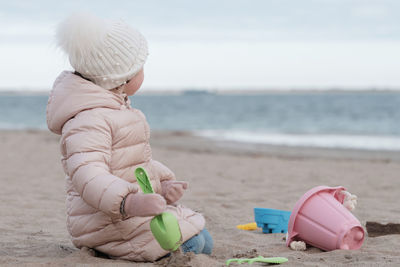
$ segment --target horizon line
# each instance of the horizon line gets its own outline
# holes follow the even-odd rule
[[[201,88],[196,87],[192,88],[167,88],[163,89],[155,88],[142,88],[136,95],[169,94],[173,94],[177,95],[182,94],[208,94],[206,93],[215,94],[243,94],[274,93],[326,93],[343,92],[347,93],[368,92],[389,92],[400,93],[400,87],[336,87],[296,88],[291,87],[265,88],[250,87],[246,89],[232,88]],[[13,89],[0,87],[0,95],[4,95],[8,94],[15,95],[39,95],[48,94],[52,89],[47,90],[35,88],[15,88]]]

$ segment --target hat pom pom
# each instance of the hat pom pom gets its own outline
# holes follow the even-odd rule
[[[89,54],[92,49],[97,45],[102,42],[107,32],[107,23],[103,20],[89,13],[75,13],[68,17],[58,25],[56,32],[56,37],[57,45],[74,61]]]

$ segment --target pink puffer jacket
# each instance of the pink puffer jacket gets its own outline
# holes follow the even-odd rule
[[[75,247],[90,247],[114,257],[136,261],[153,261],[169,253],[160,247],[150,231],[149,223],[152,217],[137,217],[123,218],[120,212],[121,201],[127,194],[141,190],[135,181],[134,170],[139,166],[145,167],[149,175],[154,189],[159,194],[161,190],[160,181],[174,179],[174,175],[166,166],[152,159],[151,150],[149,143],[150,134],[149,127],[142,112],[131,107],[127,96],[108,91],[68,71],[64,71],[56,80],[49,98],[47,108],[47,123],[50,130],[55,133],[61,135],[60,145],[63,169],[66,174],[67,205],[67,227]],[[178,219],[184,241],[199,233],[206,223],[202,215],[180,205],[175,206],[167,205],[167,211],[173,213]]]

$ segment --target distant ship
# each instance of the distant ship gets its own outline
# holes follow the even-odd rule
[[[205,90],[184,90],[183,93],[183,95],[207,95],[214,94],[213,92]]]

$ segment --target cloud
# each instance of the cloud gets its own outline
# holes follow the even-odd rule
[[[54,51],[54,31],[56,24],[79,7],[108,18],[122,18],[139,29],[149,39],[150,57],[146,67],[146,87],[229,87],[242,86],[265,87],[273,86],[282,87],[332,86],[391,87],[400,86],[398,72],[400,61],[398,50],[400,39],[400,16],[396,13],[400,8],[400,2],[387,0],[373,1],[330,0],[323,1],[255,0],[224,0],[182,1],[178,0],[160,1],[68,1],[60,2],[47,0],[29,1],[0,1],[0,57],[4,63],[0,68],[2,75],[0,87],[15,86],[48,88],[57,74],[65,68],[69,68],[68,61]]]

